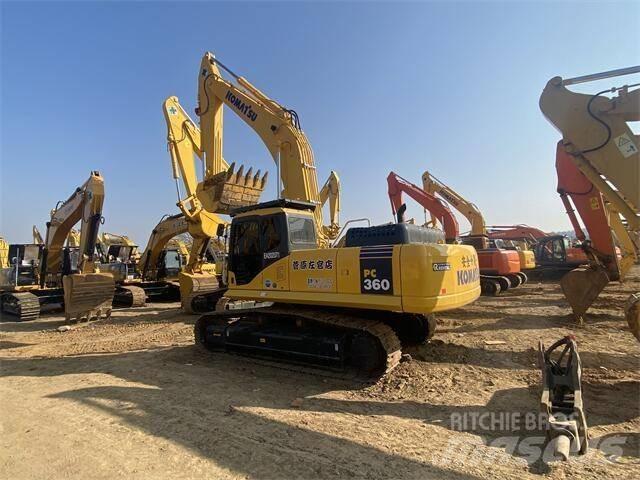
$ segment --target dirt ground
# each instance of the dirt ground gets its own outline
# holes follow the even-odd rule
[[[471,306],[439,315],[439,330],[430,344],[407,350],[412,358],[373,385],[310,375],[235,356],[202,353],[192,344],[193,317],[180,313],[178,304],[151,305],[141,309],[116,311],[111,319],[59,333],[63,318],[52,315],[31,323],[2,323],[0,341],[1,477],[15,479],[52,478],[306,478],[526,478],[533,477],[628,478],[640,476],[640,346],[629,332],[621,312],[628,293],[640,290],[639,268],[625,285],[611,284],[597,301],[584,328],[573,323],[557,282],[533,282],[499,298],[482,298]],[[592,447],[587,455],[563,463],[539,461],[535,450],[542,433],[525,421],[538,412],[540,373],[535,363],[539,338],[549,344],[570,332],[577,336],[583,364],[583,389]],[[487,422],[474,425],[471,419],[483,417]]]

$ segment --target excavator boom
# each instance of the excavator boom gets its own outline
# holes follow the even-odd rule
[[[434,196],[420,188],[391,171],[387,177],[388,193],[394,215],[398,215],[404,203],[401,195],[405,193],[418,203],[433,216],[438,220],[443,227],[445,234],[445,239],[447,243],[454,243],[457,239],[459,235],[459,225],[454,215],[449,208]],[[404,220],[398,217],[399,222]]]
[[[182,214],[163,217],[158,224],[154,227],[144,250],[138,263],[139,269],[143,280],[158,280],[158,262],[161,253],[172,239],[176,236],[188,232],[188,223]]]
[[[540,107],[544,115],[563,135],[556,152],[556,167],[558,175],[558,191],[569,215],[577,237],[584,240],[585,236],[574,212],[574,207],[585,226],[590,238],[582,244],[590,260],[590,267],[577,269],[563,277],[562,288],[576,317],[582,317],[609,280],[623,280],[628,269],[638,258],[638,246],[634,241],[640,229],[640,137],[634,134],[627,122],[640,120],[640,89],[627,85],[604,90],[593,95],[573,92],[567,89],[567,85],[640,72],[640,66],[565,80],[556,76],[548,82],[540,98]],[[640,340],[640,317],[628,321],[634,333]],[[611,99],[605,93],[616,94]]]

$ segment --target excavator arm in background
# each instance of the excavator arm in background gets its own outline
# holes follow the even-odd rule
[[[66,245],[69,247],[78,247],[80,242],[80,234],[76,229],[71,229],[67,237]],[[39,245],[44,245],[44,240],[39,230],[36,225],[32,225],[32,231],[33,243]],[[56,211],[52,210],[51,215]]]
[[[139,270],[143,280],[153,281],[158,280],[158,263],[161,253],[175,236],[186,233],[189,229],[189,225],[183,214],[163,217],[153,229],[146,246],[138,262]]]
[[[333,239],[337,238],[340,231],[340,224],[339,219],[341,187],[338,175],[335,171],[331,171],[329,176],[319,193],[319,198],[321,203],[319,208],[324,207],[327,202],[329,202],[330,224],[322,226],[324,232],[327,237]]]
[[[524,241],[533,245],[538,240],[551,235],[535,227],[523,224],[519,224],[517,225],[495,225],[487,226],[487,233],[489,238],[493,238],[509,240]]]
[[[488,241],[484,217],[476,205],[468,201],[456,192],[427,171],[422,174],[423,190],[432,195],[439,195],[444,199],[466,218],[471,225],[471,230],[469,236],[472,240],[475,248],[484,249],[488,248]]]
[[[115,286],[113,276],[109,274],[96,273],[96,260],[95,247],[102,218],[102,210],[104,199],[104,182],[99,172],[93,171],[86,182],[73,193],[66,201],[56,207],[47,226],[40,277],[41,288],[44,288],[47,278],[62,276],[64,295],[65,315],[68,320],[99,317],[104,314],[110,315]],[[81,225],[76,273],[62,272],[62,251],[64,244],[73,226],[80,221]]]
[[[454,215],[448,207],[433,195],[425,191],[393,172],[390,172],[387,178],[388,192],[394,217],[402,212],[403,200],[402,195],[405,193],[418,203],[434,217],[443,227],[445,234],[445,239],[447,243],[455,243],[459,235],[459,225]],[[397,222],[403,222],[404,218],[398,218]]]
[[[558,144],[556,154],[556,167],[558,175],[558,190],[578,238],[585,238],[571,204],[575,207],[591,238],[585,245],[585,251],[590,257],[590,267],[576,269],[563,277],[561,285],[576,317],[581,318],[609,280],[621,280],[630,266],[638,257],[638,246],[633,241],[640,229],[640,137],[634,134],[627,122],[640,120],[640,89],[631,90],[629,86],[606,89],[593,95],[571,92],[566,86],[640,72],[639,66],[570,79],[552,78],[543,90],[539,103],[544,116],[562,133],[562,141]],[[640,339],[640,317],[628,318],[633,333]],[[604,96],[605,93],[617,94],[611,98]]]
[[[39,230],[36,225],[32,225],[32,231],[33,243],[38,245],[42,245],[44,244],[44,240]]]

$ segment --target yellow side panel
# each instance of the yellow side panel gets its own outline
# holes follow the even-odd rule
[[[480,293],[479,271],[477,255],[473,247],[464,245],[412,244],[402,246],[401,255],[402,306],[404,311],[418,313],[424,313],[435,312],[460,307],[473,301],[479,297]]]
[[[461,307],[477,299],[480,294],[478,260],[474,247],[461,245],[411,244],[393,246],[306,250],[294,251],[287,257],[273,263],[247,285],[237,286],[231,281],[227,295],[233,298],[382,310],[418,313],[429,313]]]
[[[359,247],[352,247],[348,248],[343,248],[339,249],[337,254],[338,268],[337,276],[338,280],[338,291],[347,294],[360,294],[360,280]]]
[[[290,290],[295,292],[324,293],[335,293],[337,289],[337,274],[338,266],[336,261],[338,249],[319,249],[317,250],[299,250],[291,252],[289,259]]]
[[[535,259],[535,255],[533,251],[529,250],[519,250],[520,266],[521,270],[532,269],[536,267]]]

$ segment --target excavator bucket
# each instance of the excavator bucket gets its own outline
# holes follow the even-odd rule
[[[68,321],[87,321],[99,318],[103,316],[108,318],[111,314],[112,305],[115,289],[115,282],[113,276],[107,273],[89,273],[87,274],[71,274],[63,277],[63,282],[65,309],[65,316]]]
[[[180,293],[182,308],[187,313],[196,313],[192,305],[193,297],[215,291],[219,289],[219,283],[216,275],[204,273],[189,274],[182,271],[179,275]]]
[[[602,267],[592,266],[577,268],[567,273],[561,280],[561,288],[577,319],[581,320],[583,316],[604,288],[609,282],[609,278],[606,272]]]
[[[254,205],[258,203],[262,192],[265,188],[268,172],[264,176],[260,177],[260,170],[254,175],[251,167],[245,175],[243,165],[236,171],[234,162],[227,171],[219,173],[204,181],[202,185],[202,190],[205,195],[199,195],[206,209],[209,211],[226,214],[232,209],[242,207]]]

